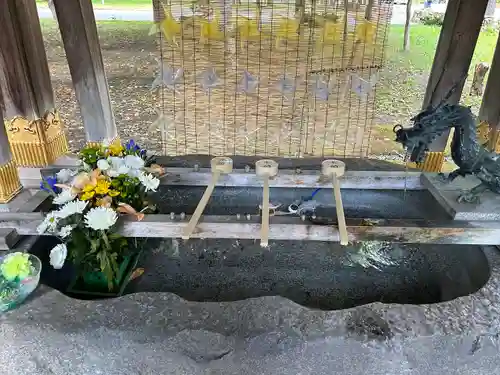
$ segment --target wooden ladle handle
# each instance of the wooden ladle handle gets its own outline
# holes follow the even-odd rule
[[[336,208],[338,222],[338,226],[340,238],[340,244],[344,246],[348,245],[348,235],[345,218],[344,210],[342,200],[339,180],[336,175],[333,175],[333,184],[334,196]]]

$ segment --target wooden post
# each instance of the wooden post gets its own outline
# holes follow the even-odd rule
[[[104,67],[91,0],[54,0],[54,5],[73,83],[77,99],[79,104],[88,143],[100,142],[117,138],[117,132]]]
[[[5,115],[5,123],[14,158],[19,166],[40,167],[49,165],[68,150],[65,134],[54,105],[54,98],[36,5],[34,0],[3,0],[0,15],[0,86],[3,96]]]
[[[488,78],[486,85],[482,102],[479,114],[479,120],[488,124],[490,128],[489,145],[490,149],[500,152],[500,99],[499,101],[500,93],[500,38],[499,36],[494,54]]]
[[[465,82],[464,77],[468,72],[483,20],[488,0],[450,0],[447,7],[441,32],[423,103],[423,108],[440,103],[451,88],[457,84],[456,90],[449,99],[448,103],[459,103]],[[426,161],[419,166],[425,171],[440,171],[444,158],[444,151],[449,136],[448,132],[432,143]]]
[[[16,164],[12,157],[11,151],[7,134],[7,130],[5,126],[0,126],[0,204],[8,203],[16,194],[20,192],[22,188],[19,177]],[[4,122],[2,113],[4,109],[1,90],[0,92],[0,124]]]

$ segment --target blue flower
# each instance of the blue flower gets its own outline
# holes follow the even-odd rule
[[[44,178],[40,184],[40,189],[50,193],[55,193],[57,194],[59,190],[55,185],[56,183],[57,185],[57,178],[53,176],[50,176],[45,179]]]
[[[130,152],[136,152],[140,150],[140,147],[136,144],[134,140],[133,141],[132,139],[128,141],[125,146],[126,146],[126,150]]]

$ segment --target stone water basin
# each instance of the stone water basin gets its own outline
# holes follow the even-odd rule
[[[172,292],[190,301],[232,301],[263,296],[281,296],[307,307],[326,310],[338,310],[375,302],[410,304],[425,304],[443,302],[473,293],[482,287],[490,277],[489,265],[481,247],[460,245],[412,245],[371,242],[343,247],[336,243],[285,241],[271,241],[268,249],[261,248],[258,241],[204,240],[150,239],[137,266],[144,269],[144,274],[129,284],[124,293],[151,292]],[[446,214],[428,193],[424,191],[343,190],[342,194],[347,218],[371,218],[446,219]],[[204,213],[215,215],[257,214],[261,196],[261,189],[229,188],[217,188]],[[157,197],[160,213],[193,213],[204,189],[196,187],[172,187],[162,186]],[[32,251],[44,261],[41,282],[64,292],[69,280],[64,271],[53,270],[48,264],[48,252],[55,242],[50,238],[41,238]],[[297,199],[311,195],[314,189],[271,189],[271,201],[287,205]],[[321,189],[314,198],[325,205],[323,215],[334,215],[331,189]]]

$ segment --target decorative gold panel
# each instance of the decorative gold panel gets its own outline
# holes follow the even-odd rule
[[[59,157],[68,151],[68,146],[64,130],[58,114],[57,110],[47,112],[42,118],[34,120],[29,120],[24,117],[17,116],[10,120],[5,121],[5,124],[14,159],[18,166],[29,167],[41,167],[46,166],[52,163]]]
[[[408,163],[408,167],[417,168],[423,171],[428,172],[441,172],[442,167],[444,162],[444,152],[427,152],[425,160],[423,163]]]
[[[0,203],[7,203],[14,198],[14,196],[21,191],[22,187],[20,182],[16,164],[14,161],[10,161],[10,162],[0,167]]]

